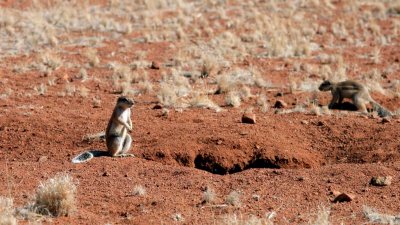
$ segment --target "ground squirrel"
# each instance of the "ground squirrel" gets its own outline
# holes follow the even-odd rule
[[[360,83],[352,80],[349,80],[337,83],[329,81],[324,81],[319,87],[319,91],[331,91],[332,97],[329,107],[330,109],[333,108],[334,104],[337,103],[341,104],[344,98],[352,99],[353,104],[357,107],[358,110],[364,113],[368,113],[366,106],[366,104],[371,103],[373,107],[373,110],[377,112],[379,116],[384,117],[393,115],[392,113],[380,105],[372,99],[366,87]]]
[[[134,155],[126,153],[130,150],[132,139],[128,131],[132,130],[131,112],[130,108],[133,106],[134,102],[126,97],[122,96],[118,98],[117,102],[110,119],[105,133],[106,144],[107,148],[107,152],[101,151],[88,151],[84,152],[72,159],[72,163],[80,163],[88,161],[94,157],[103,156],[107,155],[114,157],[128,157]]]

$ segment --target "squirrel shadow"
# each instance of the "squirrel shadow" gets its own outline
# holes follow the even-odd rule
[[[339,103],[335,103],[331,109],[343,110],[350,111],[357,111],[358,109],[355,105],[349,102],[344,102],[340,104]]]
[[[82,163],[88,161],[93,158],[98,157],[110,157],[110,155],[107,151],[95,150],[88,150],[90,151],[86,151],[78,155],[71,160],[73,164],[74,163]]]

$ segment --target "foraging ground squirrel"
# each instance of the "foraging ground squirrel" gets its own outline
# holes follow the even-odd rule
[[[368,113],[367,109],[366,104],[371,103],[373,107],[373,110],[377,112],[380,117],[392,116],[392,113],[380,105],[372,99],[366,87],[360,83],[352,80],[349,80],[337,83],[329,81],[324,81],[319,87],[319,91],[331,91],[332,97],[329,107],[330,109],[337,103],[341,104],[344,98],[348,98],[352,100],[353,104],[357,107],[358,110],[364,113]]]
[[[134,104],[133,100],[128,99],[127,97],[122,96],[118,98],[117,102],[110,119],[105,133],[106,144],[107,148],[107,152],[99,151],[88,151],[84,152],[72,159],[72,163],[80,163],[88,161],[94,157],[102,156],[107,155],[113,157],[129,157],[135,155],[127,153],[130,149],[132,141],[132,139],[128,131],[132,130],[131,112],[131,108]]]

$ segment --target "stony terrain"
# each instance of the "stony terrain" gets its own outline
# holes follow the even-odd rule
[[[87,3],[54,1],[2,1],[0,5],[0,74],[0,195],[12,198],[17,209],[32,203],[37,185],[59,173],[69,173],[77,183],[77,211],[66,217],[42,217],[26,220],[17,216],[20,223],[89,224],[328,224],[333,224],[400,223],[394,216],[400,214],[400,118],[400,5],[394,1],[252,1],[245,4],[240,1],[175,1],[150,0],[146,1],[91,1]],[[99,157],[83,164],[71,164],[71,158],[88,149],[106,151],[104,140],[87,138],[104,131],[117,98],[121,93],[135,99],[132,117],[134,128],[132,132],[134,158]],[[328,110],[330,93],[316,91],[323,79],[339,80],[355,79],[366,85],[374,99],[394,113],[392,118],[380,118],[372,111],[369,116],[357,113],[350,101]],[[370,185],[371,177],[393,177],[388,186]],[[242,115],[247,113],[257,118],[254,124],[242,123]],[[350,201],[333,202],[340,193],[350,195]],[[213,199],[205,202],[203,196],[211,190]],[[139,185],[146,192],[135,196],[134,191]],[[274,107],[277,100],[285,103],[283,108]]]

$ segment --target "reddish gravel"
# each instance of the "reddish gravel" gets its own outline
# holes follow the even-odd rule
[[[83,82],[75,76],[80,69],[63,67],[53,72],[56,82],[44,96],[36,95],[32,88],[48,81],[49,77],[37,71],[14,73],[12,67],[18,64],[28,64],[36,59],[36,54],[1,58],[0,79],[0,94],[9,87],[15,92],[9,97],[0,99],[0,196],[12,196],[17,207],[22,207],[32,201],[35,190],[40,183],[60,172],[68,172],[78,182],[77,211],[69,217],[47,218],[53,224],[220,224],[224,216],[235,213],[242,216],[255,215],[261,217],[270,212],[276,212],[275,224],[303,224],[316,217],[318,209],[322,206],[331,208],[331,224],[359,224],[368,222],[363,215],[363,206],[369,206],[383,213],[398,215],[400,210],[400,119],[395,117],[383,124],[382,119],[360,115],[350,110],[333,110],[333,115],[318,116],[306,113],[275,114],[272,108],[266,114],[255,108],[256,124],[240,123],[243,113],[247,107],[255,105],[256,99],[251,99],[240,108],[223,107],[223,111],[218,113],[207,109],[188,109],[180,112],[170,109],[168,116],[163,115],[162,109],[152,109],[158,103],[155,94],[136,97],[132,115],[134,127],[132,134],[134,141],[131,151],[138,157],[132,158],[122,158],[100,157],[83,164],[71,164],[71,158],[86,150],[105,150],[105,143],[101,141],[88,142],[82,139],[85,135],[97,133],[105,129],[118,95],[111,84],[111,71],[103,67],[87,69],[91,76],[98,78],[85,81],[84,85],[91,91],[89,97],[71,96],[60,97],[57,93],[63,90],[67,83],[79,86]],[[283,59],[249,59],[244,63],[256,66],[262,71],[263,77],[280,87],[264,91],[271,106],[278,100],[286,101],[289,109],[311,97],[314,93],[299,92],[288,93],[287,83],[293,63]],[[164,63],[177,54],[168,47],[170,43],[134,44],[126,55],[117,55],[108,60],[131,62],[134,51],[147,50],[146,60],[156,62],[160,69],[145,69],[151,82],[157,84],[161,77]],[[374,66],[354,56],[361,53],[349,48],[343,50],[344,58],[349,65],[358,60],[361,71],[369,71],[375,68],[381,69],[396,63],[400,57],[400,40],[393,40],[393,46],[381,48],[383,64]],[[389,109],[396,110],[400,105],[400,98],[372,93],[374,99]],[[118,46],[118,41],[108,41],[98,50],[100,59],[107,58]],[[373,176],[393,176],[391,186],[379,187],[368,185]],[[232,191],[239,191],[241,207],[224,205],[224,199]],[[208,186],[215,190],[216,198],[214,204],[202,204],[202,193]],[[344,192],[356,196],[352,202],[332,203],[336,192]],[[85,58],[78,54],[59,55],[64,61],[84,63]],[[382,79],[382,86],[387,87],[395,80],[400,78],[400,73],[397,71]],[[23,8],[31,1],[22,1],[21,5],[16,5],[15,1],[4,1],[0,6]],[[145,196],[135,196],[131,194],[135,185],[142,185],[146,190]],[[320,105],[327,105],[330,98],[330,93],[317,93]],[[212,95],[211,99],[223,106],[223,95]],[[65,47],[70,52],[82,52],[87,49],[81,47]],[[93,108],[93,97],[101,98],[101,107]],[[185,219],[182,223],[172,220],[177,213]],[[372,47],[366,47],[358,51],[371,52]],[[349,102],[343,105],[347,109],[354,107]],[[302,74],[301,78],[312,77],[312,74]],[[253,94],[260,93],[259,89],[253,88]],[[355,77],[354,73],[350,71],[348,76]],[[308,60],[311,65],[319,63]],[[209,88],[218,88],[210,83]],[[284,95],[277,97],[278,92]],[[278,66],[285,69],[277,70]]]

